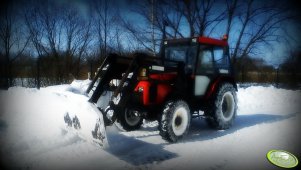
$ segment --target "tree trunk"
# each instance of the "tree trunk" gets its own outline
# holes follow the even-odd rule
[[[8,69],[8,75],[9,85],[8,83],[9,87],[13,86],[13,81],[12,68],[12,64],[9,60]]]
[[[37,67],[37,89],[40,89],[40,57],[38,57],[37,60],[37,65],[36,63]]]

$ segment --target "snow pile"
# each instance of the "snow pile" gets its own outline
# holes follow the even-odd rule
[[[267,87],[257,86],[252,86],[247,88],[239,88],[237,96],[238,96],[238,113],[241,114],[267,113],[277,114],[279,115],[296,113],[301,111],[300,101],[301,101],[301,90],[292,90],[278,89],[272,86]]]
[[[169,144],[160,137],[157,130],[157,122],[145,122],[141,130],[130,132],[117,132],[113,129],[110,139],[111,150],[103,150],[93,142],[91,132],[99,116],[87,101],[88,97],[83,95],[90,82],[89,80],[81,81],[75,80],[69,85],[50,86],[39,90],[27,88],[14,87],[6,91],[0,91],[0,170],[2,164],[6,167],[14,169],[111,169],[183,169],[191,168],[202,169],[235,169],[237,161],[251,169],[266,168],[274,168],[265,160],[265,155],[269,149],[282,149],[291,151],[295,154],[298,149],[295,142],[299,142],[296,127],[300,121],[300,114],[301,92],[270,87],[253,86],[248,88],[239,88],[237,93],[238,101],[238,115],[234,125],[231,129],[223,131],[217,131],[210,129],[201,118],[193,120],[189,134],[183,141],[175,144]],[[82,129],[78,130],[68,127],[62,119],[67,112],[71,118],[76,115],[80,121]],[[227,157],[220,153],[227,153]],[[243,170],[245,167],[238,168]]]
[[[92,81],[88,79],[86,80],[75,80],[69,85],[65,84],[67,85],[59,85],[53,86],[49,86],[45,89],[52,91],[53,92],[62,92],[67,91],[78,94],[85,94],[85,92],[91,82]]]

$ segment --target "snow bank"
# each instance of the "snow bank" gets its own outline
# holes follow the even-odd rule
[[[78,94],[85,94],[85,92],[91,82],[92,81],[88,79],[86,80],[75,80],[69,85],[63,85],[49,86],[46,88],[45,89],[55,92],[62,92],[67,91]]]
[[[239,88],[237,93],[238,99],[238,114],[247,114],[264,113],[275,114],[279,115],[296,113],[301,111],[300,101],[301,101],[301,90],[292,90],[278,89],[272,86],[267,87],[257,86],[252,86],[247,88]]]

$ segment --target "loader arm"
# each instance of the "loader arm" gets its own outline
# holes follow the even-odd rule
[[[109,65],[107,65],[108,63],[108,58],[107,56],[101,65],[98,69],[96,74],[91,83],[88,87],[86,91],[87,94],[89,94],[89,93],[92,89],[98,79],[98,78],[102,77],[103,72],[105,67]]]
[[[87,90],[86,93],[91,96],[89,102],[96,104],[99,99],[100,99],[103,92],[108,89],[110,81],[115,78],[121,79],[118,85],[113,91],[112,90],[113,94],[110,100],[107,108],[99,108],[103,115],[104,119],[104,124],[107,126],[113,124],[116,119],[118,112],[123,109],[128,102],[130,97],[129,93],[133,91],[137,83],[137,78],[139,67],[139,55],[134,55],[130,57],[124,57],[113,54],[106,57],[93,80]],[[119,95],[122,96],[118,102],[116,99]],[[108,112],[111,114],[108,117]],[[130,76],[129,76],[131,72],[133,74]]]

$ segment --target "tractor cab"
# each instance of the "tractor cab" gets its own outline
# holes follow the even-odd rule
[[[203,96],[205,95],[210,84],[214,83],[218,78],[223,77],[231,77],[232,73],[232,69],[229,54],[228,44],[225,37],[222,40],[205,37],[192,37],[194,38],[189,38],[169,40],[164,40],[164,52],[162,58],[164,58],[165,66],[171,66],[176,65],[174,61],[183,63],[184,67],[182,71],[184,72],[186,77],[185,79],[188,83],[188,88],[193,89],[192,95],[197,96]]]
[[[167,66],[169,65],[171,66],[175,63],[170,61],[184,62],[185,67],[185,73],[188,74],[198,75],[205,74],[209,74],[218,73],[227,74],[231,72],[231,67],[228,49],[228,45],[226,39],[219,40],[211,38],[203,37],[196,37],[192,38],[188,38],[172,40],[164,40],[164,50],[163,57]]]

